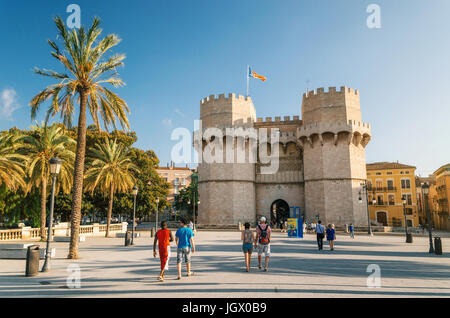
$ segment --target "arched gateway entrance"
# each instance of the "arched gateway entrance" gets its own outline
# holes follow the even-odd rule
[[[290,216],[289,214],[290,210],[288,203],[285,201],[280,199],[275,201],[274,201],[271,206],[271,221],[273,221],[274,226],[279,227],[282,222]]]

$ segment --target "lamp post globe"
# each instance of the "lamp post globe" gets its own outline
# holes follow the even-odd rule
[[[47,236],[47,240],[45,258],[44,264],[41,271],[46,272],[49,270],[51,258],[51,249],[50,245],[52,238],[53,226],[54,204],[55,192],[56,180],[57,176],[60,172],[63,161],[57,157],[50,158],[49,164],[50,168],[50,172],[52,176],[52,186],[51,199],[50,210],[48,230]],[[40,226],[45,226],[44,224]]]

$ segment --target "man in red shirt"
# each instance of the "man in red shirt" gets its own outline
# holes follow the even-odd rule
[[[160,281],[164,281],[164,273],[167,268],[168,270],[168,262],[170,255],[170,243],[174,240],[172,232],[167,228],[167,222],[162,220],[161,225],[161,229],[156,233],[154,241],[153,250],[154,258],[157,255],[156,248],[157,243],[159,247],[159,253],[161,265],[161,271],[158,280]]]

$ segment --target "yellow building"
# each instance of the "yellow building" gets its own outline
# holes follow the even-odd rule
[[[435,228],[441,230],[450,230],[449,209],[450,187],[450,163],[441,167],[434,172],[434,174],[436,177],[435,194],[434,196],[430,196],[433,201],[432,204],[432,209],[434,225]]]
[[[187,167],[176,167],[174,163],[172,162],[166,166],[168,167],[162,167],[156,168],[157,174],[167,182],[171,184],[167,198],[167,199],[173,206],[175,195],[178,194],[180,190],[189,186],[191,182],[191,176],[193,171]]]
[[[416,177],[416,187],[418,207],[419,219],[419,223],[422,225],[427,225],[428,223],[426,208],[424,198],[424,194],[422,186],[425,182],[429,185],[428,204],[432,224],[434,224],[434,216],[435,212],[433,212],[438,210],[437,205],[436,179],[436,177],[433,173],[427,177]]]
[[[419,218],[417,204],[415,173],[416,167],[398,163],[380,162],[366,165],[367,173],[367,186],[370,218],[381,225],[388,226],[404,226],[404,207],[402,201],[404,197],[406,201],[406,214],[407,222],[409,227],[415,227],[419,226]]]

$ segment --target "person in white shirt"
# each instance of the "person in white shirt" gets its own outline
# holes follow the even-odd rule
[[[315,228],[316,233],[317,237],[318,246],[319,250],[323,250],[323,242],[325,230],[325,227],[322,225],[320,220],[319,219],[318,223]]]

